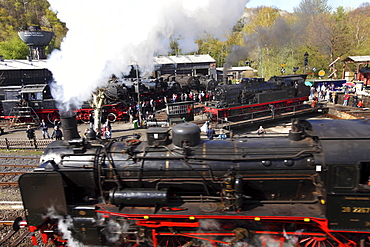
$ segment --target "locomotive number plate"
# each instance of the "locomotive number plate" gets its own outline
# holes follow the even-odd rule
[[[342,208],[341,212],[344,213],[362,213],[367,214],[365,213],[370,213],[370,207],[342,207]]]

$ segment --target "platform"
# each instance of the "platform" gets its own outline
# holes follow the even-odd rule
[[[318,114],[324,113],[328,111],[328,109],[326,105],[321,104],[313,108],[307,105],[306,107],[302,109],[285,112],[278,114],[270,114],[266,116],[259,117],[255,117],[255,119],[252,115],[252,118],[239,121],[232,122],[230,121],[221,121],[221,123],[217,124],[218,129],[219,128],[230,129],[250,124],[261,123],[263,122],[276,120],[280,119],[296,117],[305,114],[316,113],[320,113]]]

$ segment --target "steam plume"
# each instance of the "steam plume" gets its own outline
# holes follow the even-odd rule
[[[141,72],[149,74],[153,68],[153,57],[157,55],[167,55],[171,38],[180,38],[180,47],[184,53],[198,50],[194,40],[207,33],[219,37],[232,27],[240,17],[248,0],[122,0],[93,1],[73,0],[49,0],[51,8],[66,25],[69,30],[61,46],[61,50],[52,53],[48,61],[48,67],[53,74],[55,81],[53,89],[53,95],[65,109],[72,108],[79,108],[82,102],[89,99],[92,93],[96,88],[104,85],[112,74],[119,76],[129,73],[129,65],[133,63],[139,64]]]

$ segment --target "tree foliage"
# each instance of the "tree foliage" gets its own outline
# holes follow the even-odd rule
[[[328,71],[331,62],[338,57],[344,58],[353,55],[370,55],[370,40],[368,35],[370,28],[368,24],[370,20],[370,4],[362,4],[359,8],[351,10],[340,7],[333,10],[328,4],[326,0],[302,0],[292,14],[272,7],[262,7],[250,9],[246,9],[242,19],[238,21],[231,34],[226,37],[226,41],[220,41],[209,37],[198,42],[200,52],[210,53],[216,60],[218,66],[223,66],[224,61],[229,61],[228,56],[234,57],[232,46],[238,46],[238,51],[241,51],[240,47],[244,47],[247,52],[241,52],[244,56],[240,56],[238,61],[234,61],[233,66],[239,65],[246,61],[255,61],[251,66],[260,70],[260,76],[267,77],[280,74],[281,64],[285,64],[285,74],[293,74],[293,67],[300,67],[297,73],[307,72],[312,73],[314,69]],[[304,66],[304,55],[307,51],[309,55],[309,62],[307,67]],[[336,66],[340,71],[342,66]]]
[[[5,57],[3,58],[12,59],[18,59],[20,58],[25,59],[28,54],[28,48],[26,44],[18,37],[18,35],[13,33],[12,35],[11,33],[11,38],[6,41],[4,41],[0,42],[0,54]]]

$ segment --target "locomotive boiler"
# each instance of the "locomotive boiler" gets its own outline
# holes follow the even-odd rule
[[[86,246],[269,246],[273,244],[281,246],[365,246],[369,244],[370,224],[370,153],[366,150],[370,143],[370,124],[368,120],[313,120],[309,121],[294,119],[288,136],[282,137],[247,138],[234,140],[202,140],[198,126],[191,123],[177,124],[170,130],[166,128],[150,128],[147,132],[147,142],[136,139],[121,139],[99,140],[91,132],[86,140],[78,135],[74,117],[63,117],[62,124],[66,139],[53,142],[44,151],[37,169],[20,177],[19,184],[26,213],[26,223],[32,232],[40,231],[45,244],[51,242],[58,246],[64,246],[76,241]],[[37,245],[37,238],[33,237],[34,245]]]

